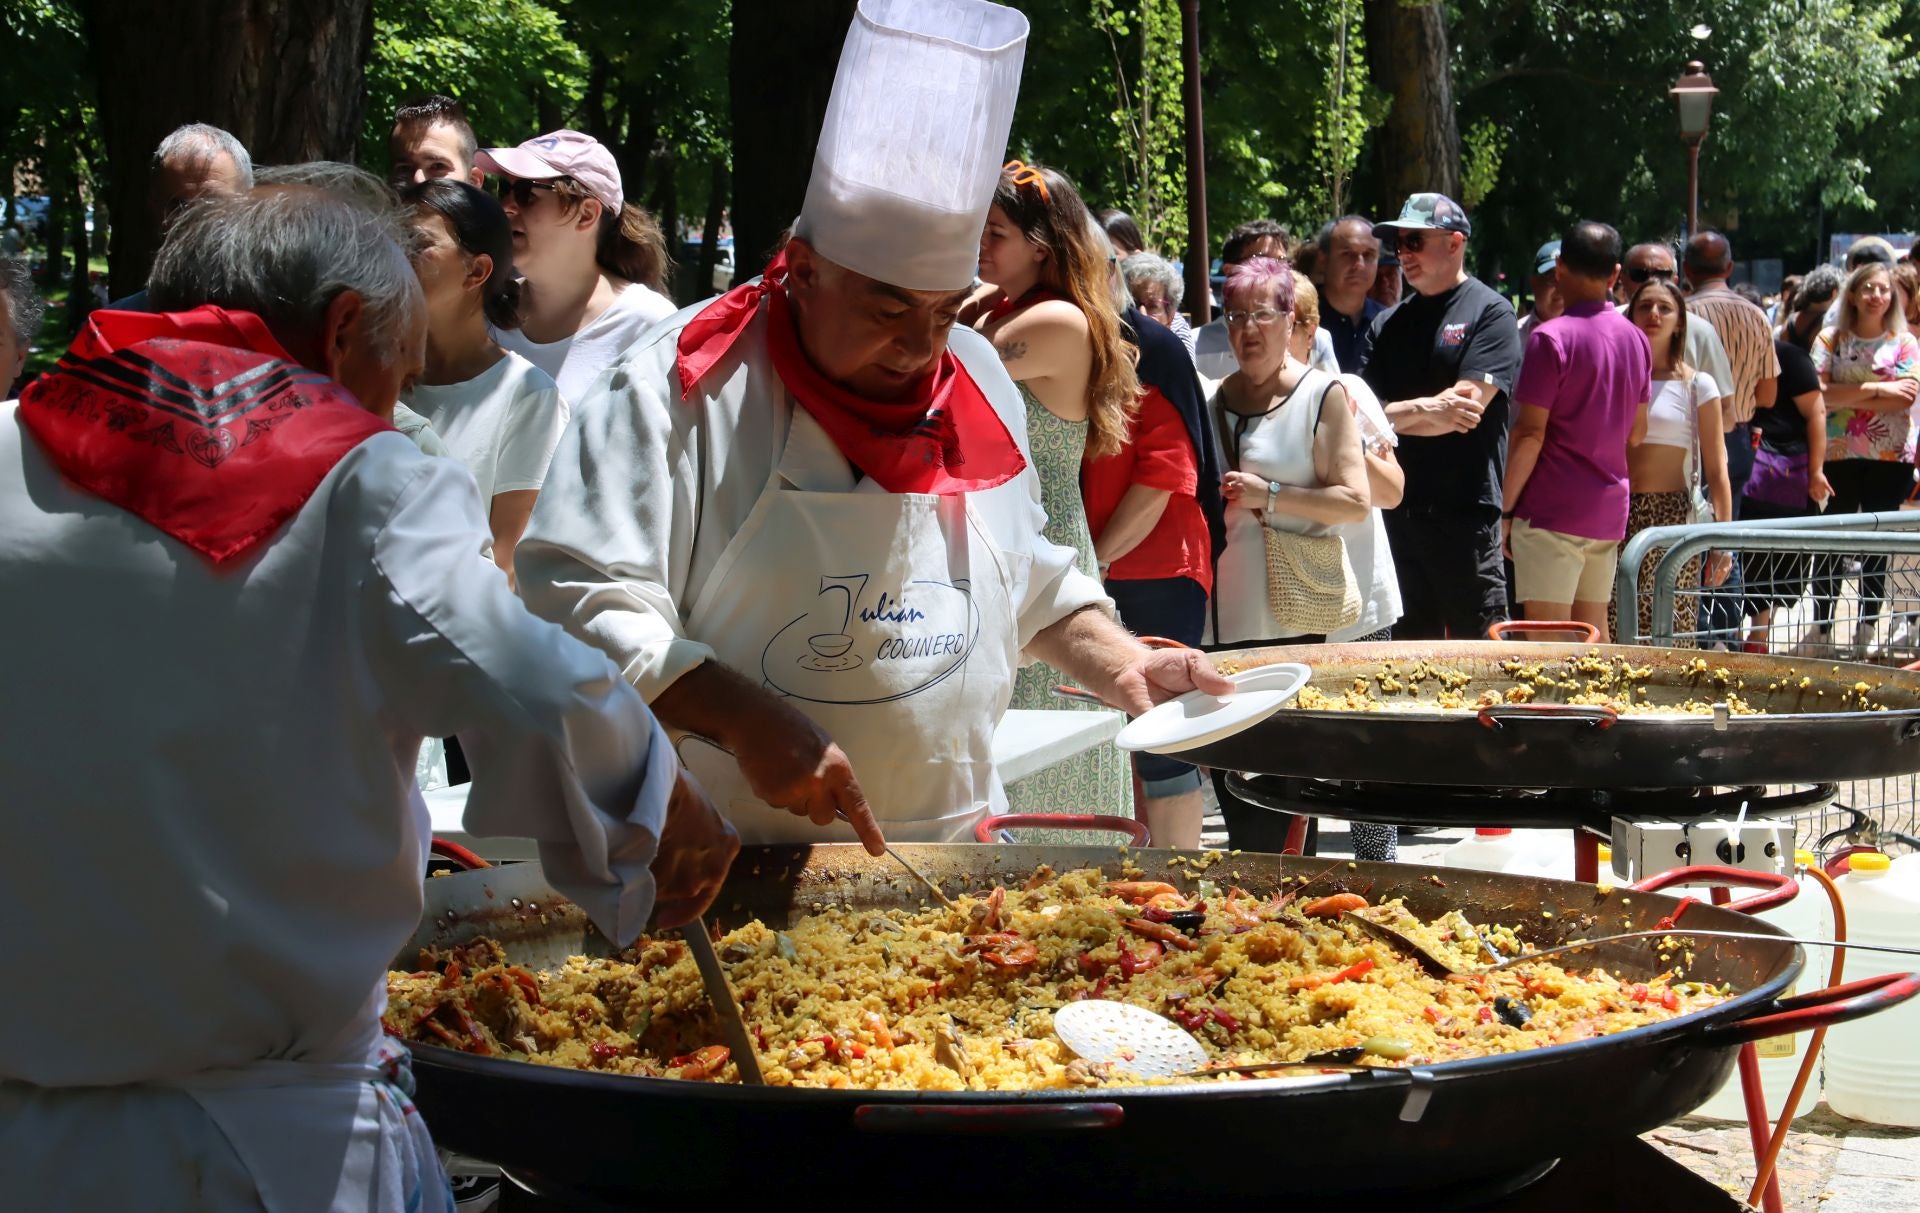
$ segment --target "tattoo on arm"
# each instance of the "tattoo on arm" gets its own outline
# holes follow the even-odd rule
[[[1002,343],[996,343],[996,349],[1004,363],[1009,363],[1017,360],[1025,356],[1027,352],[1027,342],[1019,340],[1013,340]]]

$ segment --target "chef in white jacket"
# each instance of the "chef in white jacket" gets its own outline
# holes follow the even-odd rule
[[[973,278],[978,239],[1005,150],[1028,23],[1019,12],[977,0],[862,0],[847,38],[796,234],[762,279],[664,321],[625,354],[577,407],[515,561],[528,605],[606,650],[678,736],[681,756],[749,843],[845,839],[964,840],[988,806],[1005,803],[989,750],[1020,662],[1043,658],[1116,705],[1136,712],[1172,692],[1232,689],[1197,653],[1148,651],[1114,622],[1101,585],[1073,569],[1071,551],[1047,542],[1020,399],[988,341],[953,325]]]
[[[0,1040],[0,1204],[25,1210],[447,1210],[452,1200],[429,1138],[406,1096],[405,1052],[381,1036],[386,969],[419,921],[429,824],[412,779],[421,737],[459,734],[476,771],[467,829],[536,838],[547,873],[617,942],[629,941],[657,908],[662,924],[687,921],[710,901],[739,844],[677,764],[659,726],[607,658],[524,611],[486,557],[487,519],[472,480],[457,462],[426,457],[382,419],[422,357],[425,312],[392,217],[308,187],[200,204],[176,225],[149,283],[156,314],[96,311],[64,360],[0,415],[0,622],[8,690],[0,704],[0,953],[17,977]]]

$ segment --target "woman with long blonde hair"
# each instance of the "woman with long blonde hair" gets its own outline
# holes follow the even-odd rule
[[[970,300],[961,318],[991,339],[1026,402],[1028,446],[1041,483],[1048,540],[1075,549],[1079,570],[1093,577],[1100,573],[1080,491],[1081,460],[1116,454],[1125,442],[1141,395],[1133,349],[1125,338],[1112,289],[1114,256],[1073,184],[1055,170],[1013,162],[1002,173],[981,239],[978,273],[986,285]],[[1129,764],[1117,749],[1106,745],[1079,762],[1056,767],[1009,790],[1017,811],[1090,810],[1131,814],[1132,782]],[[1050,690],[1064,678],[1042,663],[1019,673],[1012,702],[1014,709],[1059,707]]]

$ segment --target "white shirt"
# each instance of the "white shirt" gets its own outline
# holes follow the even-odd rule
[[[1697,411],[1722,395],[1721,390],[1713,378],[1705,373],[1696,373],[1688,377],[1654,380],[1654,395],[1650,405],[1644,441],[1649,444],[1669,446],[1692,450],[1698,422]]]
[[[466,382],[444,385],[418,384],[409,391],[406,403],[427,418],[448,449],[474,476],[483,506],[500,493],[539,489],[570,413],[551,376],[511,350],[488,370]]]
[[[664,735],[605,658],[526,612],[482,553],[487,528],[471,478],[456,462],[425,456],[397,432],[377,434],[348,453],[279,533],[222,570],[137,517],[65,483],[11,409],[0,415],[0,635],[6,636],[8,693],[0,699],[0,823],[0,955],[59,996],[14,998],[0,1042],[0,1077],[51,1087],[161,1082],[266,1059],[356,1062],[378,1037],[386,970],[419,922],[429,817],[412,783],[421,737],[461,734],[479,774],[465,820],[469,832],[536,838],[548,876],[618,940],[637,934],[653,902],[652,862],[675,767]]]
[[[673,301],[648,287],[635,283],[628,285],[600,316],[567,338],[548,343],[534,343],[518,330],[492,330],[494,338],[504,347],[524,357],[555,380],[562,398],[572,403],[583,399],[592,383],[655,323],[675,313]]]
[[[1333,528],[1345,541],[1349,566],[1354,572],[1363,603],[1360,618],[1347,628],[1330,634],[1328,640],[1335,643],[1354,640],[1392,626],[1404,613],[1395,567],[1380,508],[1370,508],[1367,518]],[[1353,402],[1363,444],[1380,440],[1390,447],[1398,446],[1398,437],[1371,387],[1357,374],[1343,374],[1337,377]]]
[[[674,367],[678,334],[699,309],[695,306],[654,328],[575,409],[514,562],[520,591],[531,608],[605,650],[649,701],[713,653],[692,637],[688,615],[723,552],[766,487],[796,408],[768,360],[764,309],[689,399],[681,400]],[[1099,582],[1075,570],[1073,550],[1048,542],[1021,397],[986,338],[956,327],[948,343],[992,403],[1028,461],[1025,471],[1001,486],[971,495],[971,503],[1007,563],[1021,649],[1046,626],[1088,605],[1112,609]],[[851,466],[835,453],[835,466],[810,468],[810,486],[829,491],[885,491],[868,479],[855,484]]]
[[[1239,370],[1237,359],[1232,350],[1224,319],[1215,319],[1195,331],[1192,349],[1197,371],[1209,380],[1221,380]],[[1337,375],[1341,373],[1328,330],[1316,326],[1307,365],[1331,375]]]

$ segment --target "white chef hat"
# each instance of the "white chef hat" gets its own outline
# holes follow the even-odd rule
[[[832,261],[891,285],[914,290],[958,290],[972,282],[982,228],[1003,164],[1021,73],[1029,22],[1021,12],[982,0],[860,0],[841,55],[796,234]]]

